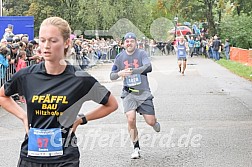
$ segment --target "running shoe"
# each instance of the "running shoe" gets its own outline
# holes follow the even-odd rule
[[[160,132],[160,126],[159,122],[156,122],[154,126],[153,125],[153,129],[157,132]]]
[[[137,147],[136,147],[131,155],[131,159],[139,159],[140,157],[140,149]]]

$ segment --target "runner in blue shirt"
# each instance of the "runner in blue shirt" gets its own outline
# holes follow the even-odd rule
[[[193,36],[188,40],[189,54],[192,58],[193,56],[195,47],[194,44],[195,46],[195,41]]]
[[[177,51],[177,55],[178,63],[179,71],[183,76],[186,68],[187,57],[188,45],[184,39],[184,38],[182,35],[180,38],[179,36],[179,41],[177,43],[175,47],[175,50]],[[182,67],[183,64],[183,69]]]

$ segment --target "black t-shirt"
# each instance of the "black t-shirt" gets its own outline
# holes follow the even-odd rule
[[[40,163],[57,163],[69,161],[73,159],[79,158],[79,153],[78,148],[76,145],[76,138],[74,133],[70,134],[68,133],[84,101],[91,100],[100,104],[107,104],[110,92],[94,78],[86,72],[77,67],[71,65],[67,65],[65,70],[62,74],[56,75],[51,75],[46,73],[44,62],[25,68],[14,74],[12,78],[4,85],[6,97],[17,93],[24,96],[27,102],[27,108],[28,122],[30,127],[43,129],[56,128],[64,129],[64,134],[62,130],[63,146],[63,150],[64,154],[59,156],[43,157],[31,156],[27,156],[28,148],[28,137],[26,135],[21,147],[21,158],[25,160]],[[70,140],[66,137],[70,135]]]
[[[220,46],[221,46],[221,42],[218,40],[214,40],[212,46],[214,51],[218,51]]]

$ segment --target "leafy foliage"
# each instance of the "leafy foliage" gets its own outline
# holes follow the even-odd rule
[[[221,36],[223,39],[228,38],[230,39],[232,45],[246,49],[252,48],[252,28],[251,30],[252,24],[252,17],[244,14],[239,15],[241,16],[231,16],[233,15],[228,16],[222,21],[221,28]]]
[[[145,5],[142,0],[126,0],[116,1],[112,0],[102,1],[94,0],[96,1],[83,0],[80,4],[80,9],[77,16],[82,24],[83,25],[82,30],[109,30],[118,21],[125,18],[129,20],[137,27],[143,32],[148,34],[148,27],[150,24],[151,17],[146,6]]]
[[[251,16],[252,0],[166,0],[93,0],[56,0],[52,1],[46,0],[3,0],[3,15],[15,15],[34,16],[35,20],[35,34],[38,35],[39,26],[44,19],[50,16],[60,16],[67,20],[70,24],[73,32],[83,32],[86,30],[106,30],[103,32],[107,32],[120,20],[125,21],[135,26],[133,29],[137,29],[146,36],[152,38],[151,29],[152,25],[157,19],[164,18],[169,19],[172,23],[174,17],[178,15],[179,22],[183,23],[184,21],[192,23],[204,21],[208,22],[209,35],[220,34],[222,38],[230,38],[233,45],[238,46],[238,47],[251,48],[251,20]],[[127,27],[129,30],[134,26],[119,27],[119,30],[114,30],[112,31],[123,33]],[[168,27],[164,23],[163,27]],[[158,36],[162,34],[154,34]]]

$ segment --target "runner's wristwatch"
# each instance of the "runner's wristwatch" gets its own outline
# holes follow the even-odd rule
[[[87,120],[84,114],[83,113],[79,113],[81,114],[78,114],[78,118],[79,116],[82,120],[81,126],[82,125],[87,124],[88,121]]]

